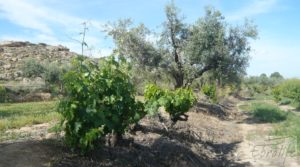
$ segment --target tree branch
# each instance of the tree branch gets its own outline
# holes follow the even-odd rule
[[[204,72],[205,74],[205,72],[210,70],[214,67],[210,65],[208,65],[206,66],[200,70],[195,74],[193,78],[189,78],[187,82],[185,83],[184,87],[186,87],[192,84],[193,81],[203,75]]]

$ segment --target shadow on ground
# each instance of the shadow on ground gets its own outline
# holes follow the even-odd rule
[[[178,133],[173,130],[169,131],[153,128],[141,127],[142,133],[146,133],[158,134],[161,136],[153,141],[149,140],[146,138],[134,143],[132,139],[125,139],[115,147],[111,147],[103,146],[98,149],[83,156],[73,152],[63,145],[61,141],[57,140],[26,141],[22,142],[0,144],[0,166],[11,167],[42,166],[67,167],[87,167],[100,166],[107,167],[111,166],[132,167],[139,167],[143,166],[148,167],[163,167],[168,166],[177,167],[188,166],[186,167],[227,166],[232,166],[243,167],[248,165],[246,164],[240,164],[226,158],[226,154],[232,151],[238,143],[228,143],[216,144],[202,141],[198,138],[193,136],[192,134],[188,135],[184,133]],[[214,153],[218,155],[214,157],[208,154]]]

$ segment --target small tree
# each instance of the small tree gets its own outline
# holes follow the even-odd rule
[[[218,11],[212,8],[207,8],[204,17],[200,17],[196,22],[190,25],[184,23],[184,17],[180,16],[180,11],[173,2],[165,7],[166,20],[163,23],[162,32],[153,33],[142,24],[136,27],[132,27],[132,22],[128,20],[122,20],[108,26],[107,32],[113,39],[117,47],[116,50],[121,55],[129,59],[136,66],[151,72],[153,69],[162,71],[172,77],[175,88],[186,87],[190,85],[195,80],[204,74],[209,72],[213,74],[216,78],[224,83],[237,81],[241,76],[245,75],[251,49],[249,39],[256,39],[257,33],[256,28],[251,22],[247,21],[241,26],[230,26],[225,20],[224,16]],[[146,38],[152,35],[154,36],[159,33],[158,41],[152,42]]]
[[[22,70],[24,76],[30,78],[38,77],[42,77],[43,74],[45,70],[44,66],[40,63],[35,60],[30,58],[31,59],[26,59],[21,66],[21,70]]]
[[[51,93],[62,93],[63,89],[63,85],[62,83],[64,74],[68,72],[70,70],[68,65],[61,65],[55,62],[53,62],[45,66],[45,70],[43,74],[43,78],[45,81],[47,86]]]
[[[57,63],[53,62],[49,64],[50,65],[45,66],[45,71],[43,75],[44,80],[48,83],[51,84],[56,84],[60,82],[63,78],[62,79],[63,75],[63,72],[59,65]]]

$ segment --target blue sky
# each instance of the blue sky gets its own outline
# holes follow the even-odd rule
[[[143,23],[152,30],[158,30],[164,18],[164,6],[169,0],[90,0],[86,1],[78,0],[0,0],[0,40],[24,40],[36,43],[41,42],[47,43],[55,45],[61,44],[66,46],[77,52],[80,52],[80,45],[72,39],[79,39],[79,33],[82,29],[81,23],[85,21],[89,21],[89,30],[87,34],[87,43],[91,46],[92,50],[85,53],[96,56],[109,54],[113,47],[110,39],[105,37],[101,31],[104,24],[109,21],[115,21],[122,18],[130,18],[136,23]],[[259,37],[256,41],[251,41],[253,50],[249,68],[247,70],[249,75],[258,75],[262,73],[270,74],[276,70],[286,77],[300,77],[300,6],[300,1],[292,0],[175,0],[177,4],[186,18],[186,23],[192,23],[204,14],[204,7],[208,5],[213,6],[222,12],[228,22],[234,25],[241,23],[246,18],[252,19],[258,27]]]

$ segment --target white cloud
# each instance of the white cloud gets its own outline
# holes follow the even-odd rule
[[[99,21],[86,19],[78,17],[75,17],[65,13],[46,6],[41,3],[38,3],[31,0],[10,0],[8,1],[4,0],[0,0],[0,17],[7,19],[13,23],[19,25],[23,27],[32,29],[37,30],[44,33],[52,33],[53,26],[61,26],[65,29],[74,30],[74,28],[79,27],[81,23],[88,20],[92,24],[96,27],[100,28],[103,24]]]
[[[32,32],[26,33],[21,36],[2,36],[0,39],[5,40],[18,40],[29,41],[37,43],[42,42],[49,44],[56,45],[60,44],[64,45],[68,47],[73,51],[80,53],[80,44],[79,44],[70,38],[80,39],[78,35],[82,28],[81,23],[88,21],[88,26],[93,26],[91,27],[97,31],[88,31],[86,41],[90,46],[96,47],[100,47],[101,39],[92,36],[98,36],[103,24],[101,21],[94,20],[90,20],[83,18],[74,16],[55,9],[42,3],[44,1],[26,0],[0,0],[0,18],[8,20],[13,23],[26,29],[33,30]],[[69,35],[71,34],[78,34],[76,35]]]
[[[230,13],[227,17],[228,20],[235,21],[243,19],[247,17],[253,17],[253,16],[261,14],[270,12],[271,11],[276,7],[278,0],[254,0],[249,2],[250,5],[243,7],[245,8],[238,9],[240,10],[233,12],[235,13]]]
[[[41,32],[50,33],[52,32],[50,28],[42,19],[46,19],[48,15],[40,7],[24,2],[26,1],[13,0],[7,1],[1,0],[0,3],[0,16],[7,19],[11,21],[11,22],[26,28],[29,28],[41,31]]]

